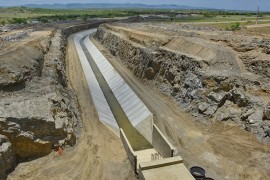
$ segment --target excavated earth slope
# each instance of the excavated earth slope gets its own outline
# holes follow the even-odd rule
[[[64,148],[75,145],[81,135],[82,127],[81,116],[77,102],[77,96],[71,88],[66,76],[66,48],[68,36],[79,31],[96,27],[101,23],[111,21],[91,20],[82,24],[79,22],[69,24],[53,25],[27,26],[20,29],[16,29],[0,33],[0,138],[0,179],[4,179],[20,162],[24,162],[48,155],[53,149],[57,150],[60,145]]]
[[[61,146],[73,146],[76,142],[76,137],[78,134],[78,127],[80,115],[74,93],[66,86],[67,82],[65,72],[65,68],[62,33],[52,29],[46,30],[36,30],[28,29],[23,32],[12,32],[1,34],[2,45],[0,50],[1,54],[0,59],[0,170],[0,179],[4,178],[8,172],[14,168],[17,163],[46,155],[50,153],[52,149]]]
[[[197,27],[192,27],[185,25],[154,23],[118,23],[116,24],[104,25],[98,28],[96,38],[109,50],[111,54],[121,59],[134,74],[150,85],[157,87],[160,91],[174,99],[179,105],[185,109],[202,122],[206,123],[210,123],[214,121],[226,121],[226,123],[238,124],[243,128],[256,134],[259,139],[265,143],[270,143],[270,101],[269,97],[270,89],[269,79],[270,67],[270,38],[262,36],[238,35],[232,32],[215,30],[208,30]]]

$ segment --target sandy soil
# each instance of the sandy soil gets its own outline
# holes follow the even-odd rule
[[[218,180],[227,179],[248,179],[252,180],[267,179],[270,175],[270,145],[264,145],[258,142],[255,136],[235,126],[222,124],[217,122],[212,125],[204,125],[196,121],[189,115],[184,112],[169,98],[163,95],[152,87],[143,83],[139,80],[118,60],[110,56],[108,52],[98,45],[102,51],[126,80],[154,114],[155,122],[162,131],[178,149],[180,155],[184,158],[186,166],[200,165],[206,169],[208,175]],[[56,152],[51,153],[49,156],[25,163],[20,164],[13,173],[9,175],[8,179],[115,179],[135,179],[132,173],[131,167],[119,138],[117,137],[98,121],[94,106],[84,78],[82,72],[72,41],[69,38],[68,61],[69,78],[71,85],[77,94],[82,113],[83,129],[79,143],[72,149],[65,151],[63,156],[59,157]]]

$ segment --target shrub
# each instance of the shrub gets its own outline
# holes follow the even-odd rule
[[[50,20],[46,17],[42,17],[38,18],[39,21],[43,23],[48,23],[49,21]]]
[[[14,18],[11,20],[9,20],[9,23],[12,24],[27,24],[27,19],[25,18]]]
[[[240,28],[240,23],[238,22],[234,23],[229,27],[226,27],[225,30],[228,31],[233,31],[241,29]]]
[[[231,25],[231,30],[233,31],[241,29],[240,28],[240,24],[241,23],[237,22]]]
[[[6,21],[2,20],[1,22],[0,20],[0,25],[5,25],[6,23]]]

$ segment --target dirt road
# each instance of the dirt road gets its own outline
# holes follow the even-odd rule
[[[154,114],[155,122],[162,131],[178,149],[180,154],[184,159],[187,166],[199,165],[203,167],[207,170],[207,175],[219,180],[226,179],[232,180],[237,179],[248,179],[252,180],[267,179],[270,175],[270,146],[259,143],[253,135],[242,130],[238,127],[223,124],[216,122],[213,126],[203,125],[196,121],[189,115],[179,109],[173,101],[160,93],[150,85],[146,85],[139,80],[118,60],[110,56],[108,52],[95,42],[113,65],[126,80],[148,107]],[[70,36],[69,41],[67,63],[68,61],[68,73],[71,86],[77,94],[80,106],[83,123],[83,129],[80,140],[76,147],[64,152],[63,157],[58,157],[57,153],[52,153],[47,157],[35,160],[31,162],[20,164],[8,179],[110,179],[135,179],[132,173],[131,167],[125,153],[119,138],[117,137],[98,121],[91,97],[87,87],[79,61],[77,57],[73,43]]]

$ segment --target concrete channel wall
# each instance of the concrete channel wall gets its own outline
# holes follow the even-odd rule
[[[160,153],[163,158],[166,158],[173,157],[175,148],[171,145],[171,144],[162,133],[154,123],[153,127],[153,131],[152,142],[153,147]]]
[[[97,111],[99,119],[102,122],[108,127],[114,131],[115,133],[119,135],[119,128],[117,123],[109,106],[102,91],[96,78],[82,48],[80,44],[80,41],[86,36],[96,31],[95,30],[94,28],[93,30],[89,30],[78,33],[74,36],[74,41],[77,52],[80,59],[81,63],[85,76],[91,95]]]
[[[134,151],[129,142],[122,128],[120,128],[120,138],[122,142],[126,152],[131,163],[133,168],[134,168],[134,172],[137,172],[137,156],[136,156]]]
[[[108,61],[97,48],[90,40],[89,38],[85,38],[84,43],[90,54],[100,70],[102,74],[109,86],[128,118],[132,125],[150,142],[152,141],[152,134],[153,116],[149,109],[145,105],[129,86]]]

